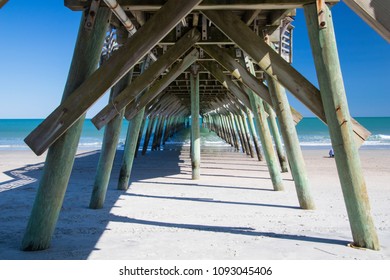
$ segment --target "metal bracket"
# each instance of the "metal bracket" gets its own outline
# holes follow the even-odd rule
[[[89,9],[84,27],[86,30],[91,31],[93,29],[97,13],[98,10],[100,5],[100,0],[93,0]]]
[[[317,11],[318,19],[319,28],[322,29],[326,28],[327,27],[325,15],[325,4],[326,6],[325,0],[316,0]]]

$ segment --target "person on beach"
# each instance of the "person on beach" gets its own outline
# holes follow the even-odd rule
[[[329,152],[329,157],[332,158],[334,157],[334,152],[332,147]]]

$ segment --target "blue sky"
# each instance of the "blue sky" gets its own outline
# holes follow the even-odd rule
[[[0,114],[0,118],[44,118],[52,112],[59,104],[69,68],[81,15],[81,12],[73,12],[63,6],[63,1],[36,0],[36,1],[12,0],[0,10]],[[341,64],[350,109],[352,116],[390,116],[390,92],[388,84],[390,77],[390,45],[378,35],[343,3],[341,3],[332,8]],[[314,84],[317,85],[317,81],[306,29],[304,16],[302,10],[298,10],[294,25],[294,67],[298,70]],[[107,97],[103,97],[100,101],[91,108],[87,116],[92,117],[107,103]],[[313,116],[307,109],[292,97],[289,97],[292,105],[305,116]]]

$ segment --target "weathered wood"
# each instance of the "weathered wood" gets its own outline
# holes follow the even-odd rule
[[[70,130],[55,142],[49,150],[46,159],[45,165],[25,234],[23,239],[21,248],[24,250],[40,250],[47,249],[50,245],[52,235],[54,231],[63,202],[69,179],[71,173],[78,144],[83,124],[84,116],[72,126]],[[75,94],[74,90],[90,76],[96,68],[99,60],[105,37],[109,19],[111,12],[107,9],[99,9],[96,18],[94,27],[91,32],[87,32],[84,28],[85,17],[81,19],[79,32],[66,85],[63,94],[63,101]]]
[[[319,118],[326,123],[326,118],[319,90],[281,57],[246,25],[242,22],[240,18],[230,11],[214,11],[208,10],[202,12],[223,32],[254,60],[268,74],[278,81]],[[356,134],[355,140],[358,147],[370,136],[370,132],[356,122],[353,126],[354,133]]]
[[[236,78],[242,82],[266,102],[272,106],[272,100],[268,88],[245,68],[245,67],[235,60],[228,52],[228,51],[216,46],[208,45],[202,45],[202,49],[203,49],[227,70]],[[302,115],[298,112],[295,109],[291,108],[294,118],[294,120],[297,124],[302,119]]]
[[[248,119],[250,132],[252,137],[252,141],[254,142],[255,149],[257,154],[258,160],[261,161],[263,160],[263,156],[261,151],[259,142],[255,128],[255,126],[253,120],[253,114],[248,107],[246,110],[246,112]]]
[[[156,81],[144,94],[140,96],[139,100],[135,102],[134,106],[131,106],[131,110],[127,110],[125,115],[128,120],[132,118],[132,116],[136,114],[139,110],[147,105],[151,101],[155,98],[172,82],[191,65],[196,61],[199,56],[199,51],[196,49],[194,49],[182,60],[171,68],[167,75],[163,76],[160,80]]]
[[[254,155],[253,150],[250,143],[250,137],[247,128],[245,119],[243,119],[242,114],[238,114],[237,117],[242,131],[245,143],[246,150],[246,154],[252,156],[250,157],[254,158]],[[245,120],[245,125],[244,123]]]
[[[7,0],[0,0],[0,9],[9,1]]]
[[[136,148],[134,157],[137,158],[139,149],[140,147],[140,145],[143,133],[144,133],[146,120],[145,115],[144,113],[144,118],[142,122],[139,134]]]
[[[155,62],[141,75],[135,79],[129,87],[124,90],[116,97],[112,103],[104,107],[92,120],[95,126],[99,129],[102,127],[116,115],[139,95],[139,93],[149,86],[167,69],[199,40],[201,36],[200,32],[195,29],[192,29],[164,54]]]
[[[284,190],[283,184],[278,162],[273,148],[271,136],[266,117],[264,107],[262,101],[258,96],[253,93],[252,92],[249,96],[252,106],[252,111],[254,115],[256,122],[257,127],[264,152],[264,156],[266,160],[274,190],[276,191],[280,191]]]
[[[288,109],[290,107],[288,101],[286,93],[283,87],[273,79],[267,76],[267,82],[269,87],[280,126],[288,159],[298,198],[301,209],[314,209],[315,205],[310,193],[308,176],[307,175],[305,163],[300,146],[298,137],[291,113]]]
[[[321,91],[321,97],[323,102],[330,135],[335,155],[336,164],[347,210],[355,246],[363,247],[376,250],[379,250],[379,242],[371,215],[369,201],[357,147],[355,144],[351,118],[349,112],[342,75],[340,67],[331,13],[328,7],[324,4],[322,12],[324,13],[325,28],[320,28],[318,21],[317,8],[316,4],[306,5],[304,10],[309,33],[309,37],[314,58],[318,80]]]
[[[271,133],[273,137],[277,154],[281,169],[282,172],[288,172],[288,165],[286,157],[284,152],[282,143],[278,128],[276,121],[276,117],[273,108],[266,103],[264,103],[264,106],[268,115],[268,120],[270,128]]]
[[[109,60],[97,70],[76,89],[73,94],[68,97],[31,133],[26,137],[25,142],[37,155],[41,154],[64,133],[111,87],[119,80],[167,34],[172,28],[198,4],[202,0],[189,0],[184,2],[177,0],[169,0],[166,4],[129,39],[128,42],[115,52]]]
[[[216,10],[224,9],[243,10],[266,9],[292,9],[302,7],[306,4],[314,2],[311,0],[237,0],[233,1],[229,0],[204,0],[194,8],[197,10],[211,9]],[[154,11],[160,9],[165,2],[165,0],[121,0],[120,2],[122,7],[126,10],[137,11]],[[65,0],[65,6],[73,10],[82,10],[89,6],[92,0]],[[336,3],[341,0],[327,0],[328,3]]]
[[[118,181],[117,190],[127,190],[129,186],[129,182],[137,146],[138,138],[140,134],[140,130],[141,126],[144,116],[145,108],[142,108],[138,113],[130,122],[127,133],[121,167]]]
[[[90,201],[89,208],[94,209],[99,209],[103,207],[109,182],[110,177],[113,164],[118,143],[122,125],[122,122],[124,114],[124,109],[116,117],[107,124],[105,128],[103,142],[96,173],[91,197]],[[121,79],[112,89],[110,98],[109,102],[113,100],[124,88],[128,86],[132,79],[132,69],[128,74]]]
[[[217,64],[215,62],[207,61],[200,61],[200,64],[208,70],[218,81],[241,101],[245,106],[250,107],[250,103],[248,97],[236,83],[229,77],[224,74],[221,68],[219,68]]]
[[[151,118],[149,118],[148,127],[145,136],[144,142],[143,144],[142,155],[144,155],[146,154],[150,139],[150,137],[154,127],[157,120],[157,118],[155,117]]]
[[[390,43],[390,1],[374,0],[369,1],[365,0],[344,0],[343,2],[349,7],[386,40]]]
[[[190,74],[191,96],[191,132],[192,153],[191,157],[192,167],[192,179],[196,180],[200,179],[200,163],[201,159],[200,148],[200,134],[199,111],[199,74],[195,68],[195,64]]]

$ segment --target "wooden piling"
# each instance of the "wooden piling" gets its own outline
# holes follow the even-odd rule
[[[252,158],[254,158],[254,154],[253,147],[252,147],[250,139],[251,139],[249,132],[248,126],[247,124],[245,112],[241,111],[240,119],[240,123],[242,123],[243,129],[243,130],[245,134],[246,141],[248,145],[249,153]]]
[[[52,235],[54,231],[67,187],[79,141],[85,115],[73,124],[69,130],[53,143],[48,152],[42,177],[41,178],[31,214],[24,237],[22,242],[21,249],[27,251],[47,249],[50,245]],[[77,40],[67,81],[63,94],[62,103],[68,97],[93,73],[97,66],[100,56],[108,26],[108,20],[111,14],[109,8],[100,8],[96,16],[94,28],[89,32],[84,28],[85,16],[82,17]]]
[[[336,164],[340,180],[354,241],[355,246],[363,247],[375,250],[379,250],[380,246],[370,211],[369,201],[357,147],[354,138],[354,134],[352,126],[352,120],[349,112],[338,55],[331,12],[325,4],[318,8],[315,3],[304,6],[305,13],[311,46],[314,58],[321,95],[330,135],[335,155]],[[319,12],[322,15],[319,21]]]
[[[252,93],[248,96],[252,105],[252,111],[254,115],[262,144],[265,157],[271,178],[274,190],[277,191],[281,191],[284,189],[281,175],[278,162],[273,148],[271,136],[267,121],[265,114],[264,107],[262,101],[258,96]]]
[[[145,136],[144,142],[143,144],[142,155],[144,155],[146,154],[150,139],[152,132],[157,120],[157,117],[151,117],[149,118],[148,127]]]
[[[247,108],[246,111],[248,118],[250,132],[252,137],[252,141],[254,142],[255,149],[257,154],[258,160],[261,161],[263,160],[263,156],[261,151],[259,142],[256,131],[255,126],[253,120],[253,115],[249,108]]]
[[[191,69],[190,79],[191,89],[191,127],[192,135],[191,139],[192,147],[192,155],[191,159],[192,163],[192,179],[195,180],[200,179],[200,135],[199,112],[199,74],[197,70],[197,66],[195,64]]]
[[[138,138],[140,134],[140,130],[141,126],[144,116],[145,108],[142,108],[137,114],[130,122],[127,133],[121,167],[119,176],[117,190],[127,190],[129,186],[129,182],[137,146]]]
[[[277,114],[289,162],[291,171],[294,181],[299,203],[302,209],[314,209],[315,205],[310,192],[308,176],[307,175],[305,163],[301,149],[293,118],[291,113],[289,104],[285,90],[279,83],[267,75],[267,82],[271,93],[271,97]]]
[[[103,142],[96,173],[91,197],[90,201],[89,208],[94,209],[99,209],[103,207],[104,202],[110,177],[113,164],[121,130],[123,117],[124,117],[124,109],[118,115],[107,124],[105,128]],[[109,101],[110,102],[131,82],[132,76],[132,69],[128,74],[119,81],[112,89]]]
[[[282,143],[281,139],[276,120],[275,112],[274,112],[273,108],[266,103],[263,103],[268,114],[268,119],[270,127],[271,132],[274,140],[276,150],[282,173],[283,172],[288,172],[288,165],[286,157],[284,152]]]

